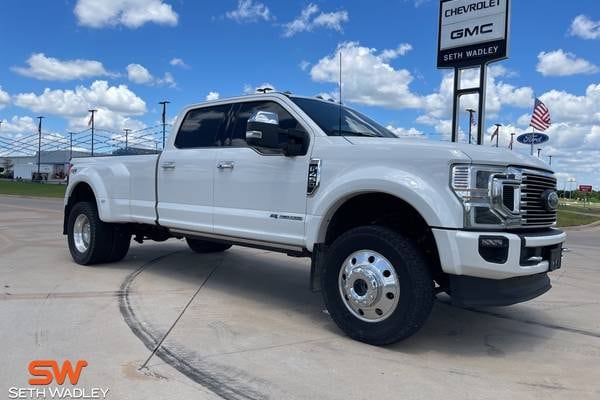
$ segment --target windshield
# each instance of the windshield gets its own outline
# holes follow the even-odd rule
[[[328,136],[356,136],[379,137],[387,137],[394,138],[397,137],[387,129],[364,115],[356,111],[332,102],[327,102],[315,99],[301,98],[291,98]]]

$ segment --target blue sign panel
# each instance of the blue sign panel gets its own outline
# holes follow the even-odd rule
[[[524,133],[526,134],[522,134],[517,137],[517,141],[520,143],[529,145],[533,143],[535,145],[544,143],[548,141],[549,141],[549,136],[545,134],[541,133]]]

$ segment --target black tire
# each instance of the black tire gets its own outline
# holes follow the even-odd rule
[[[321,275],[322,293],[325,304],[331,317],[341,330],[353,339],[374,345],[387,345],[407,338],[415,333],[423,326],[431,311],[434,299],[434,283],[425,257],[412,240],[395,231],[381,226],[374,225],[355,228],[337,238],[327,251],[325,271]],[[399,282],[399,299],[396,307],[387,318],[376,322],[364,321],[356,317],[346,306],[339,288],[340,271],[344,262],[351,254],[361,250],[374,251],[382,255],[392,264]]]
[[[186,238],[187,243],[191,250],[199,254],[210,253],[226,251],[233,246],[230,244],[213,242],[187,237]]]
[[[122,260],[126,255],[130,247],[131,239],[131,234],[127,226],[121,225],[114,225],[113,243],[110,255],[106,261],[109,262],[117,262]]]
[[[79,202],[72,207],[69,215],[67,235],[69,250],[74,261],[82,265],[91,265],[108,261],[113,252],[114,236],[114,226],[110,224],[102,222],[99,217],[96,204],[91,202]],[[82,251],[78,250],[74,241],[74,225],[77,218],[81,214],[86,216],[90,225],[90,235],[89,244],[86,251]]]

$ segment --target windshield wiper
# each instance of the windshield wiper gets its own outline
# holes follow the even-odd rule
[[[337,133],[338,136],[351,136],[372,137],[382,137],[379,135],[375,134],[371,132],[349,131],[350,130],[337,130],[337,129],[332,131],[332,133]]]

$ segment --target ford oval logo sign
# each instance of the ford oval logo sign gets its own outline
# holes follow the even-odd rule
[[[546,190],[542,195],[541,199],[542,201],[543,206],[545,207],[547,211],[555,211],[558,209],[559,203],[559,197],[556,191],[552,190]]]
[[[517,137],[517,141],[520,143],[529,145],[532,144],[536,145],[539,144],[549,141],[549,136],[545,134],[541,133],[524,133],[526,134],[522,134]]]

